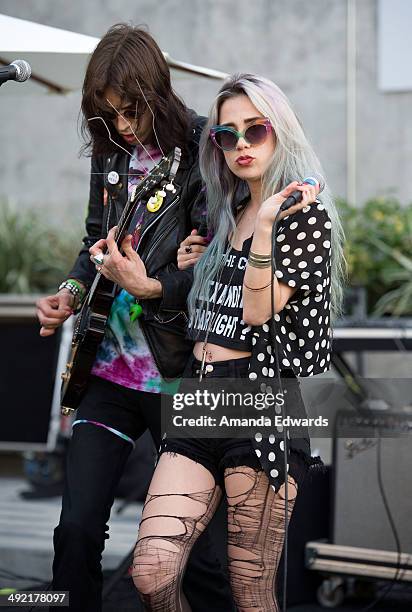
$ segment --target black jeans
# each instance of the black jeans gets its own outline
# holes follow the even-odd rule
[[[54,533],[53,591],[66,590],[70,592],[70,610],[78,612],[100,612],[102,608],[102,581],[101,558],[105,541],[108,537],[108,522],[116,488],[132,446],[129,442],[101,427],[86,422],[74,427],[67,458],[66,481],[59,524]],[[92,376],[89,388],[78,410],[76,418],[99,422],[116,429],[134,440],[139,438],[148,427],[158,448],[160,444],[160,395],[131,390]],[[194,612],[207,612],[211,610],[223,612],[233,612],[234,606],[229,583],[211,543],[212,539],[224,537],[223,531],[226,518],[225,509],[221,504],[220,512],[221,518],[201,535],[193,549],[183,583],[183,589]],[[219,532],[213,535],[208,532],[214,529]]]

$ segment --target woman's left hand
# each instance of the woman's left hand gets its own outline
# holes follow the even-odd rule
[[[315,202],[318,192],[316,187],[307,183],[301,184],[295,180],[279,193],[273,195],[263,202],[260,208],[256,219],[256,223],[272,228],[273,223],[281,205],[294,191],[298,190],[302,192],[302,200],[298,203],[292,206],[285,211],[281,212],[278,218],[282,219],[287,216],[292,215]]]
[[[162,287],[160,281],[148,277],[145,266],[140,257],[133,248],[131,235],[126,236],[121,245],[124,255],[120,253],[115,240],[115,233],[117,228],[113,227],[109,232],[106,239],[98,240],[89,250],[93,264],[95,255],[101,257],[104,247],[107,247],[107,251],[104,255],[102,265],[96,265],[96,269],[107,279],[117,284],[129,293],[137,298],[148,299],[161,296],[162,292]]]

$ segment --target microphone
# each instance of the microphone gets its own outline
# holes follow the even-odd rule
[[[14,80],[19,82],[23,82],[29,79],[31,75],[31,69],[30,65],[27,61],[23,60],[15,60],[10,64],[0,68],[0,85],[9,80]]]
[[[302,192],[298,190],[289,195],[280,207],[280,211],[285,211],[302,200]],[[322,175],[315,173],[312,176],[308,177],[303,180],[303,184],[308,184],[313,185],[317,188],[319,193],[324,190],[325,184],[325,180]]]

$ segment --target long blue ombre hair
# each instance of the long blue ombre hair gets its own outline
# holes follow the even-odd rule
[[[272,82],[266,78],[250,74],[235,74],[225,81],[210,109],[208,121],[203,131],[200,142],[200,170],[206,187],[208,228],[213,238],[208,247],[194,268],[194,281],[188,299],[189,315],[193,317],[196,300],[200,300],[205,308],[209,308],[210,282],[218,275],[228,238],[236,228],[234,211],[235,197],[244,190],[247,194],[247,183],[233,174],[225,162],[223,152],[214,145],[209,135],[210,128],[219,124],[219,112],[224,100],[240,95],[246,95],[258,111],[270,120],[276,139],[276,144],[273,158],[262,178],[261,202],[280,191],[293,181],[301,181],[315,172],[324,175],[321,165],[308,140],[285,94]],[[327,185],[319,196],[331,219],[331,310],[334,315],[339,314],[342,300],[342,286],[346,268],[343,252],[344,234],[338,213]]]

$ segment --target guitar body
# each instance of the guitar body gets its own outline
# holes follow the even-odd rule
[[[65,371],[62,375],[62,389],[61,398],[62,414],[68,415],[74,412],[77,408],[87,387],[90,375],[96,356],[99,345],[103,339],[107,322],[113,302],[116,296],[116,284],[104,278],[101,274],[97,273],[77,319],[73,335],[71,352]],[[180,149],[176,148],[173,155],[163,159],[139,185],[127,202],[118,226],[116,242],[119,246],[128,232],[131,220],[138,204],[142,197],[164,180],[169,170],[169,179],[175,175],[180,159]]]
[[[92,299],[83,306],[76,322],[73,336],[70,356],[65,371],[62,375],[62,384],[61,397],[62,413],[67,415],[76,410],[87,387],[89,378],[96,356],[99,345],[103,339],[108,318],[115,295],[115,285],[100,276],[99,290],[94,293]]]

